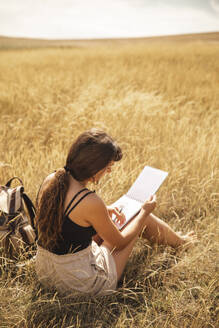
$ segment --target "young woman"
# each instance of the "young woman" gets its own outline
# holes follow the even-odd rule
[[[36,260],[36,270],[40,281],[47,286],[54,287],[62,292],[77,293],[75,292],[97,295],[104,295],[114,291],[121,276],[137,238],[144,231],[142,235],[152,242],[170,245],[175,248],[193,239],[193,232],[181,237],[176,233],[165,223],[151,213],[156,205],[155,195],[144,203],[139,214],[120,232],[112,220],[112,214],[116,215],[119,222],[123,223],[126,218],[115,208],[108,208],[96,193],[86,188],[88,182],[98,183],[105,174],[110,173],[114,163],[122,159],[122,151],[113,139],[103,131],[92,129],[81,134],[72,145],[68,154],[65,167],[58,170],[47,177],[44,182],[39,193],[37,211],[38,245]],[[104,242],[97,244],[97,235]]]

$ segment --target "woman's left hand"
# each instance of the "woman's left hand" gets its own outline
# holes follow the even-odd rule
[[[121,225],[125,223],[126,221],[125,215],[124,215],[118,207],[115,207],[107,206],[107,208],[110,218],[113,219],[113,223],[114,222],[120,226]],[[114,214],[115,216],[115,217],[113,216]]]

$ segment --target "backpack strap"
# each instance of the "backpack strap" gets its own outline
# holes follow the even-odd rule
[[[30,221],[32,228],[36,231],[34,220],[36,214],[36,210],[34,205],[33,204],[31,200],[27,195],[27,194],[23,192],[22,195],[24,201],[27,208],[30,219]]]
[[[19,181],[23,187],[23,183],[22,180],[18,177],[16,176],[12,178],[5,184],[6,187],[10,187],[13,180],[15,179],[19,180]]]
[[[24,190],[24,189],[21,190],[23,201],[24,199],[25,204],[27,208],[30,219],[30,221],[32,228],[36,231],[35,225],[34,223],[34,219],[36,214],[36,210],[31,200],[27,195],[27,194],[23,192]],[[21,183],[23,189],[23,182],[19,177],[15,176],[8,181],[5,186],[9,188],[11,185],[12,181],[16,179]]]

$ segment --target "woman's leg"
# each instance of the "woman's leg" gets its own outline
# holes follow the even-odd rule
[[[195,238],[194,232],[190,232],[186,235],[182,236],[178,234],[166,223],[151,213],[150,215],[145,216],[145,226],[141,235],[143,238],[147,238],[150,242],[159,244],[168,245],[173,247],[177,247],[181,246],[186,243],[190,243],[194,242]],[[120,279],[126,265],[135,243],[138,238],[137,235],[126,247],[121,250],[113,250],[113,246],[104,241],[101,246],[105,246],[111,251],[115,261],[117,272],[118,280]],[[132,219],[122,231],[124,235],[129,232],[129,229],[132,229],[132,224],[133,220]],[[138,215],[142,215],[141,211]]]
[[[111,251],[115,261],[117,272],[118,280],[120,279],[126,265],[135,243],[138,239],[138,235],[136,235],[136,236],[127,246],[120,250],[113,249],[113,246],[108,243],[105,241],[100,245],[106,247]],[[121,232],[125,237],[129,232],[133,230],[134,219],[128,223]],[[147,216],[144,211],[139,211],[141,212],[137,215],[139,216],[143,216],[146,222],[148,214]]]
[[[194,232],[192,231],[185,235],[181,235],[177,233],[166,223],[151,213],[147,218],[146,220],[146,224],[143,232],[142,235],[143,238],[147,238],[150,242],[159,244],[167,245],[171,246],[175,248],[181,246],[186,243],[191,242],[193,242],[195,238]]]
[[[138,237],[136,235],[136,238],[131,241],[126,247],[121,250],[117,251],[118,250],[112,250],[112,255],[114,259],[116,266],[117,276],[118,280],[120,279],[122,275],[128,260],[133,249],[135,243]],[[113,248],[105,242],[102,243],[104,244],[100,245],[108,248],[108,249]]]

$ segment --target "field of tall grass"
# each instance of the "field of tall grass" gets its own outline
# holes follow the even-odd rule
[[[199,42],[187,43],[137,42],[132,41],[121,45],[112,43],[64,49],[0,50],[0,184],[5,184],[8,179],[15,175],[22,178],[27,193],[34,200],[42,180],[50,173],[65,164],[65,157],[72,141],[78,134],[92,127],[102,128],[114,137],[122,147],[124,154],[123,160],[114,166],[112,173],[103,179],[96,190],[108,205],[127,191],[145,164],[169,171],[169,176],[157,194],[158,203],[155,212],[176,230],[184,231],[196,230],[199,242],[187,251],[175,251],[168,247],[153,246],[139,238],[116,294],[96,298],[83,296],[67,298],[44,288],[38,283],[34,268],[34,261],[29,261],[25,265],[2,257],[0,276],[0,327],[71,328],[110,328],[140,327],[149,328],[217,328],[219,324],[219,224],[218,216],[219,176],[219,44]]]

